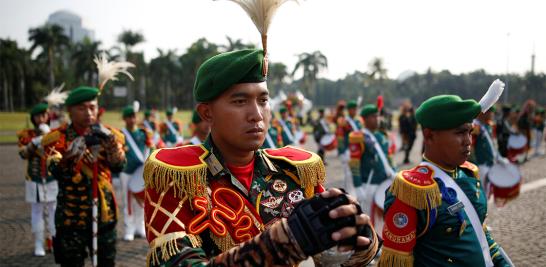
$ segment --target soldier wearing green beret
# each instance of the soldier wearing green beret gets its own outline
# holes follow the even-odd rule
[[[114,266],[116,250],[115,246],[116,240],[117,209],[114,198],[114,193],[111,182],[111,173],[121,171],[125,163],[124,142],[123,134],[116,130],[97,122],[98,105],[97,100],[100,90],[92,87],[78,87],[70,92],[65,102],[71,122],[49,132],[42,140],[47,159],[49,171],[59,184],[59,190],[55,217],[56,235],[53,243],[56,262],[64,266],[83,266],[88,253],[92,255],[92,217],[93,197],[98,196],[98,266]]]
[[[156,110],[154,109],[146,109],[144,112],[144,118],[141,123],[141,127],[145,128],[153,134],[152,141],[155,147],[157,148],[161,148],[165,146],[165,145],[161,137],[159,132],[160,128],[157,123],[156,120]]]
[[[313,195],[323,192],[324,166],[316,154],[298,148],[260,149],[264,142],[271,117],[269,94],[264,73],[264,52],[260,50],[240,50],[216,55],[203,63],[197,73],[194,94],[200,118],[210,124],[211,132],[203,144],[154,151],[146,162],[145,175],[147,199],[145,205],[147,237],[151,247],[147,263],[152,266],[163,266],[201,264],[229,266],[285,266],[294,265],[312,255],[319,254],[326,260],[329,256],[320,253],[340,240],[352,237],[347,249],[357,248],[351,259],[354,266],[361,266],[371,260],[377,251],[378,243],[372,227],[368,237],[358,230],[368,224],[367,217],[358,210],[356,200],[336,188],[325,192],[319,197]],[[341,206],[333,205],[322,210],[329,219],[309,224],[302,218],[315,218],[319,213],[308,205],[318,200],[330,201],[339,200]],[[310,208],[308,217],[295,207],[297,203]],[[330,254],[341,256],[342,262],[349,258],[351,254],[340,254],[334,251]],[[314,236],[325,236],[335,241],[326,245],[323,240]],[[319,230],[318,225],[330,225],[329,230]],[[347,227],[337,226],[341,220],[347,220]]]
[[[394,171],[392,167],[391,160],[388,155],[389,142],[387,137],[383,132],[379,131],[379,112],[377,106],[373,104],[367,104],[361,110],[360,115],[364,122],[365,127],[359,132],[351,132],[349,144],[351,158],[349,162],[351,169],[353,180],[353,184],[356,190],[358,199],[365,213],[371,214],[372,202],[376,190],[381,183],[390,178],[394,178]]]
[[[493,239],[484,222],[487,214],[487,201],[478,176],[478,168],[467,160],[471,152],[472,136],[472,122],[480,112],[485,112],[496,102],[505,85],[497,79],[479,103],[472,99],[464,100],[454,95],[442,95],[429,98],[416,110],[416,119],[422,125],[425,147],[423,161],[413,169],[399,172],[386,193],[385,208],[385,224],[383,231],[384,244],[379,266],[511,266],[508,258],[500,247]]]
[[[45,256],[46,252],[44,245],[51,245],[51,236],[55,236],[55,228],[54,219],[56,200],[58,185],[54,178],[49,175],[45,166],[46,160],[43,156],[43,148],[41,145],[41,141],[44,135],[50,131],[48,123],[49,118],[48,113],[48,103],[39,103],[33,107],[29,113],[33,128],[25,129],[17,132],[19,151],[21,158],[27,161],[25,176],[25,198],[26,202],[31,204],[31,227],[34,238],[34,256]]]
[[[283,132],[282,126],[279,121],[275,116],[273,112],[271,112],[271,119],[270,126],[267,131],[265,138],[264,144],[263,144],[262,148],[279,148],[284,146],[283,143],[283,136],[282,132]]]
[[[174,114],[176,113],[176,109],[170,108],[166,110],[166,120],[160,124],[160,131],[161,137],[166,147],[172,147],[182,145],[184,140],[182,134],[182,125],[180,121],[174,119]]]
[[[147,158],[154,147],[152,140],[153,133],[143,127],[138,127],[136,115],[139,109],[134,106],[127,106],[122,111],[122,117],[125,123],[125,127],[121,129],[125,139],[125,146],[126,164],[120,176],[121,182],[121,192],[124,216],[124,234],[123,239],[126,241],[132,241],[135,235],[144,238],[145,234],[143,203],[144,199],[144,190],[143,171],[145,159]]]
[[[282,106],[279,110],[280,116],[281,117],[277,120],[280,125],[282,129],[281,133],[282,137],[282,143],[285,145],[294,145],[298,144],[295,134],[296,123],[295,118],[291,117],[290,114],[285,106]]]
[[[191,128],[193,133],[191,138],[187,141],[186,140],[185,145],[198,145],[203,143],[207,138],[210,132],[210,124],[206,121],[202,120],[198,113],[195,109],[192,111],[192,115],[190,128]]]

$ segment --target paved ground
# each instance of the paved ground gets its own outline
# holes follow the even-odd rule
[[[523,193],[515,200],[505,207],[500,209],[490,205],[488,223],[497,242],[503,246],[514,262],[515,266],[546,266],[546,205],[546,187],[543,178],[546,178],[546,158],[535,158],[522,166],[522,170],[526,185]],[[33,244],[30,229],[30,206],[24,202],[24,185],[22,176],[24,163],[17,155],[17,147],[12,146],[0,146],[0,210],[0,266],[55,266],[51,254],[44,257],[36,257],[32,256]],[[138,239],[132,242],[118,241],[117,246],[118,251],[117,260],[118,266],[145,266],[145,257],[147,249],[147,244],[144,239]],[[334,152],[327,155],[327,166],[328,186],[338,186],[342,184],[342,174],[339,163]],[[415,163],[419,159],[421,146],[419,140],[413,150],[412,159]],[[397,154],[394,162],[401,163],[401,154]],[[314,144],[307,144],[307,148],[314,149]],[[313,266],[307,262],[303,266]]]

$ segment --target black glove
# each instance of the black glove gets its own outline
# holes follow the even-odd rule
[[[91,127],[91,134],[103,140],[107,140],[111,138],[113,135],[111,131],[103,125],[99,123],[95,124],[94,123]]]
[[[350,216],[333,219],[328,215],[330,211],[342,205],[350,204],[346,194],[343,194],[336,197],[326,198],[316,195],[312,198],[299,203],[293,212],[288,218],[288,224],[293,235],[300,247],[307,256],[311,256],[337,245],[337,241],[332,240],[331,234],[347,226],[356,226],[356,216]]]

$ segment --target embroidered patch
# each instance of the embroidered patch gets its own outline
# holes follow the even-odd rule
[[[406,226],[407,226],[409,219],[408,221],[408,216],[404,213],[400,212],[393,214],[393,224],[398,228],[403,228]]]
[[[292,191],[291,190],[288,194],[288,197],[291,204],[294,204],[299,202],[303,200],[304,198],[303,192],[301,190],[297,189]]]
[[[278,179],[274,180],[272,187],[276,192],[283,193],[287,190],[288,187],[286,182],[282,180]]]
[[[428,168],[424,167],[421,167],[417,169],[418,172],[424,174],[428,174],[429,171]]]
[[[292,212],[294,208],[294,206],[288,202],[284,202],[282,208],[281,212],[281,216],[287,218]]]
[[[283,200],[284,198],[284,196],[280,196],[278,197],[271,197],[264,200],[260,202],[260,204],[268,208],[273,209],[277,208]]]

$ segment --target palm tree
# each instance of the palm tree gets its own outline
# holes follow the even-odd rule
[[[14,111],[14,99],[19,98],[20,109],[24,109],[26,104],[26,85],[25,80],[28,74],[31,70],[30,53],[22,48],[19,48],[16,41],[0,39],[0,83],[3,93],[3,109],[5,110]],[[18,97],[15,96],[14,87],[15,85],[19,87]]]
[[[179,76],[180,70],[180,62],[177,60],[176,49],[170,50],[165,51],[161,49],[157,49],[159,54],[156,58],[152,59],[149,65],[150,73],[151,77],[151,81],[154,87],[160,89],[161,93],[161,98],[160,102],[163,107],[174,106],[175,102],[174,104],[172,97],[172,89],[176,82],[176,78]]]
[[[268,74],[268,87],[271,94],[272,94],[282,88],[284,81],[289,74],[288,75],[287,67],[285,64],[281,63],[270,63]]]
[[[118,42],[124,44],[125,48],[125,59],[130,62],[134,63],[139,68],[145,67],[137,65],[139,59],[139,55],[133,55],[131,49],[136,45],[145,41],[144,36],[138,32],[134,32],[130,30],[124,30],[118,37]],[[130,104],[133,101],[135,97],[132,91],[129,88],[128,100]],[[132,87],[129,84],[128,87]]]
[[[383,59],[379,58],[375,58],[370,61],[369,65],[370,73],[369,75],[372,80],[377,79],[381,81],[382,81],[387,78],[387,69],[384,68],[384,64]]]
[[[80,42],[75,45],[73,53],[71,57],[73,63],[74,75],[77,81],[82,81],[86,84],[90,85],[95,86],[97,81],[96,76],[97,71],[96,66],[93,60],[100,52],[99,48],[101,43],[100,41],[92,41],[88,38],[86,38],[81,42]]]
[[[49,75],[49,82],[50,88],[53,88],[55,84],[55,77],[54,73],[57,54],[57,52],[61,52],[61,48],[69,46],[70,41],[67,35],[65,35],[64,30],[61,26],[53,24],[47,24],[37,28],[31,28],[29,31],[29,39],[32,43],[30,50],[31,54],[38,47],[42,47],[41,57],[45,56],[47,58]]]
[[[302,53],[298,55],[298,60],[292,73],[292,77],[301,68],[303,72],[304,94],[307,96],[314,91],[317,77],[320,72],[328,67],[327,57],[319,51],[315,51],[312,53]]]
[[[253,44],[245,44],[241,39],[237,39],[235,40],[231,38],[228,36],[226,36],[228,43],[227,45],[221,45],[220,47],[224,49],[225,51],[226,52],[238,50],[249,49],[255,49],[255,45]]]

